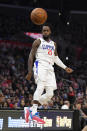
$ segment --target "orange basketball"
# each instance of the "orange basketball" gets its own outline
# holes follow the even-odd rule
[[[40,8],[36,8],[32,10],[30,17],[32,22],[37,25],[41,25],[45,23],[47,19],[47,13],[44,9]]]

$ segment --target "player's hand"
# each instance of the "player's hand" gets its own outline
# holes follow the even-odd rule
[[[70,68],[66,67],[65,71],[68,73],[72,73],[74,71]]]
[[[29,82],[32,76],[32,72],[28,72],[27,76],[26,74],[26,78]]]

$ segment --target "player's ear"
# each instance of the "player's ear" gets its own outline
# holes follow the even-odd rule
[[[42,27],[41,33],[43,33],[43,29]]]
[[[51,28],[50,30],[50,35],[51,33]]]

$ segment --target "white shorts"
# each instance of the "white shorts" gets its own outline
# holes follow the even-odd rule
[[[44,85],[44,89],[47,87],[51,88],[50,87],[52,88],[50,89],[56,90],[57,88],[55,75],[53,66],[51,64],[44,62],[40,63],[37,61],[35,61],[34,66],[33,70],[34,68],[34,75],[35,81],[38,87],[38,82],[41,81],[42,81],[42,82]]]

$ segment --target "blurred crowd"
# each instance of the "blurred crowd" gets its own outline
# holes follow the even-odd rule
[[[7,44],[7,46],[3,41],[0,45],[0,108],[18,109],[23,108],[25,107],[23,106],[31,106],[32,104],[33,94],[36,88],[33,77],[32,78],[30,82],[28,82],[25,78],[25,77],[27,73],[27,63],[28,57],[30,50],[30,48],[26,47],[19,47]],[[60,109],[65,102],[66,101],[68,101],[70,104],[69,108],[71,108],[72,109],[74,104],[79,103],[84,107],[86,107],[87,109],[87,89],[86,78],[84,74],[82,66],[83,66],[83,62],[81,60],[80,63],[80,65],[78,60],[78,63],[74,62],[72,67],[74,68],[75,65],[75,72],[71,75],[68,74],[63,70],[55,66],[54,68],[55,68],[57,84],[57,89],[54,93],[54,96],[47,106],[45,105],[38,108],[43,109],[48,109],[53,108]],[[70,65],[70,63],[65,62]],[[86,72],[87,70],[85,70],[85,74]],[[79,66],[79,70],[78,68]]]
[[[26,79],[25,81],[25,76],[27,72],[27,70],[25,64],[26,66],[27,51],[29,54],[29,49],[25,49],[9,46],[11,47],[6,47],[6,46],[2,44],[1,46],[0,44],[0,94],[2,94],[3,98],[1,103],[0,104],[1,108],[2,107],[8,108],[6,107],[13,108],[17,108],[21,107],[21,108],[25,106],[26,105],[30,105],[31,103],[33,90],[35,89],[34,86],[33,82],[31,81],[30,85],[29,83],[28,85]]]

